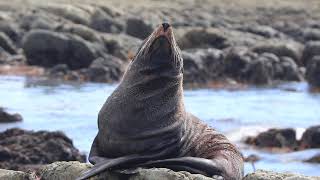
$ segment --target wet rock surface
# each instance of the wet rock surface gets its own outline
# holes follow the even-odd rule
[[[73,145],[72,140],[65,135],[61,132],[55,132],[37,131],[39,132],[30,131],[14,128],[15,129],[10,129],[0,133],[0,167],[3,169],[8,169],[26,171],[30,169],[37,169],[41,167],[41,165],[48,164],[57,161],[76,161],[85,162],[86,156],[80,153]]]

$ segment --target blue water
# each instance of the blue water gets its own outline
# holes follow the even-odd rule
[[[320,176],[320,165],[305,163],[300,161],[310,157],[320,151],[316,149],[291,153],[277,154],[273,154],[266,152],[258,151],[244,145],[240,142],[245,136],[252,135],[272,127],[292,127],[297,129],[297,136],[300,137],[304,129],[310,126],[320,124],[320,94],[313,94],[308,92],[308,87],[306,83],[292,83],[288,84],[283,84],[275,87],[251,88],[240,90],[213,89],[189,90],[185,90],[185,103],[187,110],[191,112],[213,127],[227,135],[229,139],[240,146],[244,155],[256,154],[263,159],[254,164],[256,169],[267,169],[284,172],[294,172],[309,175],[315,175]],[[83,152],[88,153],[93,139],[97,132],[97,115],[102,105],[106,99],[114,89],[116,85],[93,83],[73,83],[48,81],[43,79],[32,79],[24,77],[6,76],[0,76],[0,106],[6,107],[9,112],[19,112],[24,118],[23,122],[8,124],[0,124],[0,131],[13,127],[18,127],[33,130],[60,130],[64,132],[74,141],[74,145]],[[246,162],[245,169],[246,173],[253,171],[252,165]]]

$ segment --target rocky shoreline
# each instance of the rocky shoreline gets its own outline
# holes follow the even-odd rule
[[[184,60],[184,80],[186,86],[214,86],[218,83],[233,83],[263,85],[271,84],[281,81],[302,81],[307,80],[313,87],[318,87],[320,82],[319,74],[320,70],[319,56],[320,42],[319,11],[305,12],[309,7],[260,7],[237,9],[231,6],[223,6],[215,4],[199,4],[192,12],[192,17],[189,12],[194,3],[188,2],[174,8],[162,8],[150,5],[142,11],[140,6],[123,11],[125,7],[115,8],[111,5],[91,4],[59,4],[53,2],[45,5],[36,3],[22,8],[16,4],[0,4],[0,45],[1,49],[0,68],[0,74],[8,74],[31,75],[68,80],[102,82],[115,82],[119,81],[127,66],[145,37],[162,21],[161,17],[171,19]]]
[[[74,179],[84,172],[89,169],[92,165],[87,164],[74,161],[75,162],[56,162],[52,164],[46,165],[36,172],[25,173],[20,171],[16,171],[6,170],[0,169],[0,179],[15,180],[31,180],[42,179],[51,180],[70,179],[70,180]],[[173,180],[177,179],[184,180],[219,180],[219,177],[210,178],[202,175],[196,174],[192,174],[183,171],[177,172],[167,169],[163,168],[159,168],[145,169],[139,168],[136,170],[132,170],[129,172],[107,172],[100,175],[97,177],[90,178],[93,180],[99,179],[118,180],[126,179],[131,180],[157,179],[168,180]],[[259,170],[255,172],[247,175],[242,180],[287,180],[292,179],[315,180],[319,180],[320,177],[309,177],[296,174],[284,173],[279,173],[268,171]]]

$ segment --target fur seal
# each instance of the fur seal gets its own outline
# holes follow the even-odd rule
[[[228,180],[240,180],[243,176],[243,160],[242,156],[235,146],[230,143],[225,136],[216,131],[185,110],[183,96],[183,59],[174,37],[172,27],[167,23],[163,23],[144,41],[125,73],[120,83],[113,93],[109,96],[98,115],[98,133],[93,142],[89,156],[89,161],[94,164],[93,168],[83,174],[78,180],[86,179],[107,170],[114,170],[139,167],[163,167],[175,170],[182,170],[209,176],[219,175]]]

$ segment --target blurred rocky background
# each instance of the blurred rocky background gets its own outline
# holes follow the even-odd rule
[[[186,86],[211,86],[218,83],[245,83],[262,85],[275,83],[281,81],[302,81],[306,80],[314,87],[320,86],[320,33],[319,4],[317,0],[310,0],[306,2],[301,0],[286,1],[274,0],[265,2],[257,0],[224,1],[220,0],[200,0],[172,1],[140,0],[133,2],[123,1],[76,1],[78,0],[44,2],[40,0],[32,0],[24,1],[14,0],[9,2],[1,0],[0,9],[0,45],[1,49],[0,74],[20,74],[72,80],[102,82],[115,82],[119,81],[129,62],[133,57],[142,41],[150,34],[157,25],[164,21],[171,22],[174,28],[178,43],[183,53],[185,74],[184,79]]]
[[[137,0],[133,1],[123,0],[53,0],[49,1],[37,0],[0,0],[0,76],[15,76],[32,77],[63,82],[86,82],[113,83],[119,82],[129,63],[134,56],[143,40],[152,32],[154,28],[164,21],[171,23],[184,60],[184,84],[186,89],[201,88],[230,88],[235,91],[247,87],[272,87],[290,82],[307,83],[308,92],[303,92],[304,98],[315,99],[316,103],[308,99],[308,115],[317,113],[316,109],[319,105],[319,93],[311,94],[319,91],[320,85],[320,0],[314,0],[161,0]],[[27,172],[31,169],[43,173],[48,173],[46,169],[42,171],[42,165],[60,161],[86,161],[86,152],[79,151],[73,144],[73,140],[60,131],[34,131],[17,128],[4,128],[0,125],[1,130],[0,137],[0,168]],[[296,125],[289,119],[279,128],[266,129],[248,137],[241,137],[241,148],[250,167],[262,158],[270,157],[263,152],[278,153],[294,153],[306,150],[308,155],[310,149],[320,148],[320,116],[317,123],[309,122],[303,132],[298,134]],[[17,123],[24,121],[24,116],[0,107],[0,123]],[[218,125],[218,130],[227,131],[226,124],[241,129],[249,124],[239,117],[221,120],[224,127],[219,126],[219,121],[210,125]],[[16,93],[12,98],[0,97],[0,106],[9,106],[13,100],[26,98]],[[74,167],[77,174],[89,165],[75,163],[70,165],[62,163],[56,167]],[[312,157],[301,160],[306,163],[320,164],[320,152],[316,151]],[[304,109],[300,109],[296,119],[307,122],[309,117]],[[292,95],[287,92],[301,91],[290,86],[280,89],[285,91],[289,99]],[[91,103],[83,96],[73,96],[69,98],[80,98],[84,100],[83,106]],[[39,94],[40,101],[46,108],[53,100],[42,100]],[[193,106],[195,110],[209,108],[204,99],[204,106]],[[45,130],[54,123],[48,120],[48,125],[36,124]],[[8,177],[9,172],[0,170],[0,177]],[[261,166],[271,169],[272,165],[264,161]],[[96,121],[95,117],[90,117],[88,124],[93,125]],[[26,82],[26,88],[36,86],[33,82]],[[6,91],[11,91],[11,86],[0,85]],[[246,104],[239,101],[239,111],[243,111],[241,106],[246,107]],[[278,99],[284,96],[277,88],[274,93],[279,93]],[[231,114],[235,110],[230,108],[223,114]],[[211,122],[211,117],[203,115],[206,122]],[[85,145],[88,149],[91,141],[85,140]],[[256,115],[252,109],[246,116]],[[266,173],[261,171],[256,174],[263,177]],[[21,126],[33,129],[29,123]],[[108,95],[99,92],[105,96],[99,98],[103,101]],[[29,121],[31,112],[26,113],[28,123]],[[89,127],[92,136],[96,129]],[[302,171],[316,175],[316,171]],[[284,180],[287,175],[276,175]],[[253,174],[246,179],[258,178]],[[250,89],[246,95],[251,97],[252,93]],[[276,114],[275,119],[284,117]],[[166,171],[165,176],[173,175]],[[47,112],[49,117],[55,113]],[[23,106],[35,106],[30,103]],[[21,172],[18,176],[27,176]],[[61,118],[69,118],[67,111],[65,117]],[[283,106],[295,105],[287,103]],[[248,151],[248,146],[254,149]],[[232,131],[228,136],[233,137]],[[164,171],[159,169],[160,175]],[[320,166],[315,164],[314,169]],[[256,119],[258,124],[261,119]],[[69,131],[81,131],[72,129]],[[78,99],[75,103],[80,103]]]

